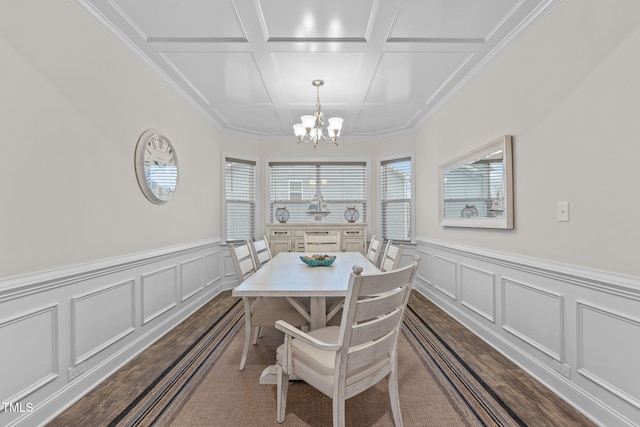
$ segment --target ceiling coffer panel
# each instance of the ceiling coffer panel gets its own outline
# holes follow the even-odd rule
[[[194,40],[231,40],[246,39],[245,34],[232,2],[228,1],[190,0],[185,1],[165,0],[113,0],[114,5],[120,10],[148,41],[181,40],[179,39]]]
[[[285,103],[308,105],[310,108],[314,106],[317,92],[311,81],[321,79],[326,82],[320,89],[320,98],[322,105],[350,103],[352,91],[360,71],[362,57],[362,53],[340,52],[309,52],[305,53],[277,52],[272,55],[280,80],[287,83],[282,87]]]
[[[314,2],[294,0],[263,0],[258,3],[264,22],[266,35],[270,41],[284,40],[289,41],[320,40],[365,40],[375,0],[325,0],[321,2]]]
[[[443,40],[474,40],[483,41],[488,39],[493,30],[504,20],[520,0],[423,0],[405,0],[402,5],[397,16],[389,39],[428,40],[434,41]]]
[[[453,79],[457,70],[469,59],[469,53],[432,53],[392,52],[384,54],[374,77],[365,103],[382,104],[411,104],[416,99],[427,101],[435,96],[440,89],[443,83]]]
[[[253,58],[251,53],[223,52],[168,52],[163,54],[176,70],[184,79],[186,83],[197,89],[207,104],[215,105],[256,104],[272,103],[263,84],[260,73]]]
[[[315,109],[316,89],[311,83],[315,79],[325,80],[320,90],[320,102],[327,117],[344,117],[341,140],[354,136],[382,136],[404,131],[414,131],[472,77],[560,0],[325,0],[321,2],[305,0],[76,0],[75,4],[94,17],[95,25],[102,25],[181,95],[191,100],[221,131],[244,132],[249,135],[279,135],[295,141],[292,125],[299,122],[301,114],[312,114]]]

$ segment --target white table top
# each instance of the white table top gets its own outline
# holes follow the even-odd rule
[[[233,290],[232,295],[237,297],[250,296],[286,296],[297,297],[346,296],[350,274],[354,265],[359,265],[363,267],[363,274],[380,272],[378,268],[368,261],[364,255],[359,252],[345,252],[327,253],[331,255],[336,255],[336,259],[331,266],[312,267],[305,264],[300,260],[300,256],[312,255],[308,253],[292,252],[281,252],[265,265]]]

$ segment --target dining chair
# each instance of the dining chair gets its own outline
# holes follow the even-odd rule
[[[333,427],[345,426],[345,400],[362,392],[388,377],[388,390],[395,427],[402,427],[402,420],[399,401],[397,369],[397,345],[404,312],[416,274],[419,256],[415,256],[410,264],[403,268],[392,271],[362,275],[362,266],[354,265],[350,277],[341,326],[330,326],[305,333],[282,321],[276,322],[276,328],[285,333],[284,343],[277,349],[277,421],[282,424],[285,418],[289,377],[295,375],[333,400]]]
[[[324,232],[305,232],[304,237],[305,252],[321,253],[326,252],[340,252],[340,236],[339,232],[326,231]]]
[[[343,301],[344,303],[344,298],[327,298],[327,325],[338,325],[341,320]],[[378,266],[378,260],[380,255],[383,242],[374,235],[373,235],[370,242],[366,257],[373,265]]]
[[[272,259],[272,254],[269,247],[268,241],[265,235],[262,240],[259,240],[255,242],[249,241],[256,268],[259,269],[265,264]]]
[[[368,250],[366,256],[368,260],[372,263],[377,266],[380,253],[382,245],[382,241],[378,239],[375,235],[373,235],[370,242]]]
[[[301,327],[308,326],[309,320],[299,312],[288,302],[286,298],[278,297],[259,297],[255,298],[243,297],[243,301],[245,313],[245,332],[244,345],[239,370],[243,370],[245,366],[252,335],[253,335],[253,345],[257,344],[258,338],[261,334],[261,328],[266,327],[274,327],[276,320],[284,320],[293,325]],[[249,242],[248,241],[243,244],[238,246],[234,246],[230,245],[229,248],[239,282],[241,283],[257,271],[254,259],[252,255]]]
[[[394,270],[398,268],[403,252],[404,247],[401,245],[397,246],[393,244],[391,240],[389,240],[381,260],[380,266],[380,270],[384,272]]]

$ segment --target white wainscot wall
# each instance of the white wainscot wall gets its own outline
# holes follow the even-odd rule
[[[415,288],[521,367],[599,424],[606,426],[640,426],[640,371],[637,360],[640,354],[640,280],[536,260],[421,239],[411,252],[422,256]]]
[[[228,251],[216,240],[157,251],[0,281],[0,366],[2,371],[0,385],[0,426],[25,426],[42,425],[85,394],[108,376],[223,290],[224,269]]]

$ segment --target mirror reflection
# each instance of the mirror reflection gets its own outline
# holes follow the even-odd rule
[[[442,189],[442,226],[451,226],[482,227],[497,228],[512,228],[512,215],[510,207],[511,199],[511,142],[510,137],[506,136],[441,167]]]

